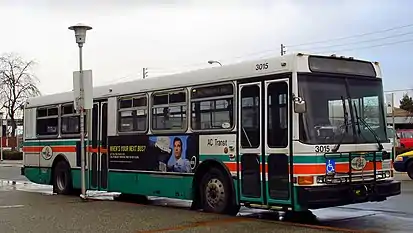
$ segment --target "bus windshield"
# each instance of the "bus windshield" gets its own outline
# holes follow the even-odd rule
[[[384,116],[384,109],[382,84],[380,79],[370,78],[353,78],[346,76],[334,76],[302,74],[298,76],[299,94],[306,102],[307,108],[307,112],[300,115],[300,141],[310,144],[369,143],[386,142],[388,141]]]

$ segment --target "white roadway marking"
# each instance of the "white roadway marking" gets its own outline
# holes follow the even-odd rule
[[[15,208],[25,207],[23,206],[25,205],[10,205],[8,206],[0,206],[0,209]]]

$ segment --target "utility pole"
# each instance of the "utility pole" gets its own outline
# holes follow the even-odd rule
[[[281,56],[285,55],[286,51],[285,50],[285,45],[283,44],[281,44],[281,51],[280,49],[281,53]]]
[[[144,80],[147,76],[148,78],[148,73],[147,69],[149,68],[143,68],[143,72],[142,76],[143,74],[143,78]]]

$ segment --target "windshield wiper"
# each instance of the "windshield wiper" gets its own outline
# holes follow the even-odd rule
[[[339,126],[340,131],[343,126],[345,127],[345,131],[346,133],[341,132],[341,137],[339,141],[336,146],[331,150],[335,153],[336,153],[340,147],[345,135],[348,133],[348,126],[350,126],[350,124],[348,122],[348,113],[345,102],[345,99],[342,95],[341,97],[343,109],[344,123],[345,124],[340,127]]]
[[[361,131],[359,121],[359,117],[356,105],[353,101],[353,104],[356,118],[357,132],[360,136],[361,135]]]
[[[376,141],[379,147],[379,151],[380,151],[384,148],[383,147],[378,136],[366,121],[358,115],[357,107],[356,106],[354,102],[354,109],[356,117],[357,122],[356,123],[358,127],[358,131],[357,132],[360,136],[361,134],[360,126],[359,122],[363,123],[364,126],[368,128],[371,133],[373,134]]]
[[[365,120],[357,116],[357,119],[362,123],[364,123],[362,124],[368,128],[368,129],[373,135],[379,147],[378,150],[381,151],[382,151],[384,147],[383,146],[378,136],[370,126],[366,121],[365,123]]]

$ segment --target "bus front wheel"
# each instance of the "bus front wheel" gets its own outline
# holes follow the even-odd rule
[[[55,193],[59,194],[68,195],[72,193],[72,181],[71,177],[70,168],[67,162],[65,161],[59,161],[55,167],[53,171],[53,189]]]
[[[209,171],[205,173],[200,184],[201,204],[204,211],[209,212],[223,214],[236,215],[241,207],[235,204],[235,196],[232,192],[229,179],[220,169],[213,167]]]

